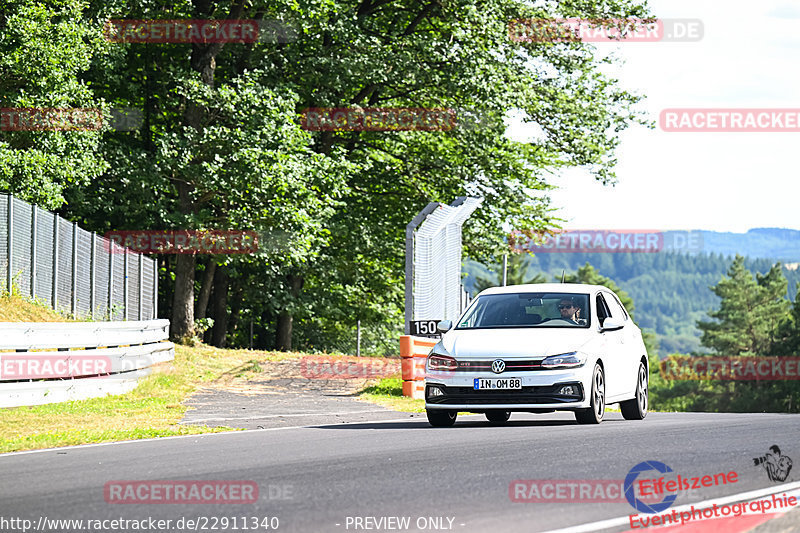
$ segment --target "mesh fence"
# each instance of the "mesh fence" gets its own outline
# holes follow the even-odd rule
[[[480,204],[481,200],[474,198],[468,198],[458,206],[441,205],[428,215],[417,231],[414,240],[413,310],[411,320],[457,320],[465,305],[464,291],[461,285],[461,253],[462,247],[461,228],[464,222]]]
[[[121,320],[125,319],[125,315],[127,294],[127,287],[118,281],[127,279],[126,260],[130,257],[121,251],[121,248],[114,243],[112,243],[111,261],[113,266],[112,271],[112,281],[111,288],[112,292],[111,305],[111,320]]]
[[[58,310],[74,313],[75,317],[118,320],[148,320],[156,318],[157,309],[155,303],[157,287],[155,261],[109,243],[107,239],[86,231],[59,217],[6,194],[0,194],[0,280],[4,291],[16,290],[24,296],[36,299]]]
[[[94,267],[95,271],[94,300],[93,308],[97,317],[108,318],[109,300],[109,282],[110,278],[109,273],[110,257],[108,243],[107,239],[97,236],[95,242],[95,258]]]

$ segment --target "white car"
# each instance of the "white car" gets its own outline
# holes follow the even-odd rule
[[[453,328],[450,320],[439,322],[438,329],[444,335],[427,357],[425,395],[428,420],[432,426],[453,426],[459,411],[484,413],[489,421],[499,423],[507,421],[511,412],[548,412],[563,410],[573,411],[578,422],[596,424],[602,421],[607,404],[619,403],[624,419],[643,420],[648,410],[648,358],[639,328],[634,324],[616,295],[603,285],[563,284],[533,284],[491,288],[479,293]]]

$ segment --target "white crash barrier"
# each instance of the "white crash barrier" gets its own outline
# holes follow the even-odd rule
[[[138,380],[149,374],[153,365],[174,359],[174,346],[169,340],[169,320],[147,321],[67,323],[0,323],[0,407],[47,404],[124,393],[136,387]]]

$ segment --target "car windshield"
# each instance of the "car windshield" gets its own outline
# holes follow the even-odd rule
[[[479,296],[467,313],[459,322],[455,329],[509,328],[530,327],[546,327],[585,328],[590,326],[589,299],[588,294],[562,293],[514,293],[510,294],[492,294]]]

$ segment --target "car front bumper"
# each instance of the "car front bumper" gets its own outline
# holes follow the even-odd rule
[[[590,406],[591,375],[584,366],[579,368],[528,372],[495,374],[482,372],[455,372],[446,377],[431,375],[427,377],[425,391],[426,409],[447,409],[477,412],[492,410],[526,411],[531,410],[572,410],[586,408]],[[521,380],[522,389],[498,390],[475,390],[473,384],[475,378],[501,378],[516,378]],[[577,388],[577,394],[569,395],[559,394],[560,389],[568,384]],[[442,393],[435,396],[431,395],[431,390],[435,386]]]

